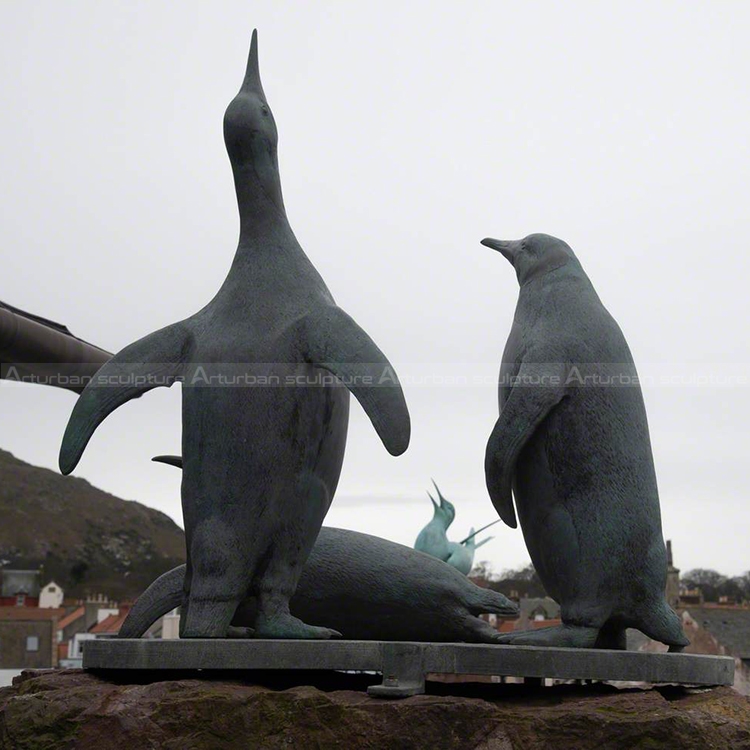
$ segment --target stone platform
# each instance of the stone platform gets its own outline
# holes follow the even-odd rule
[[[304,670],[327,670],[382,673],[383,683],[367,688],[370,696],[400,698],[424,693],[426,675],[492,675],[538,679],[616,681],[703,686],[732,685],[734,677],[734,660],[729,657],[686,654],[479,644],[360,641],[312,641],[237,639],[150,640],[146,639],[96,639],[83,643],[83,668],[103,673],[127,670],[156,672],[204,670],[219,671],[281,670],[300,673],[300,683],[304,682]]]

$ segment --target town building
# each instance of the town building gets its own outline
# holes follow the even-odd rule
[[[51,581],[40,589],[38,604],[39,608],[60,608],[63,604],[63,591],[58,584],[53,581]]]
[[[17,606],[0,606],[0,670],[56,667],[58,663],[57,636],[57,623],[66,614],[64,609]]]
[[[40,574],[39,569],[28,570],[1,568],[2,583],[0,587],[0,606],[17,606],[38,607],[40,588],[39,582]]]
[[[667,540],[666,544],[667,554],[667,579],[665,592],[667,601],[673,609],[679,608],[680,600],[680,570],[674,566],[673,561],[672,547],[671,540]]]

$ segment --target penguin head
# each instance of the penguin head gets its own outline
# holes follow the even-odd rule
[[[224,138],[228,154],[234,170],[253,173],[267,191],[273,183],[278,182],[277,148],[278,138],[276,124],[263,90],[259,71],[257,30],[254,30],[244,80],[238,93],[228,106],[224,116]],[[277,196],[270,195],[275,200]]]
[[[435,501],[430,494],[430,498],[435,508],[435,516],[442,520],[446,529],[451,525],[455,517],[455,507],[442,494],[433,479],[433,483],[437,492],[439,500],[439,506]]]
[[[530,234],[521,240],[508,241],[486,238],[481,241],[482,244],[500,252],[515,268],[519,284],[522,285],[534,278],[577,259],[570,247],[564,241],[546,234]]]

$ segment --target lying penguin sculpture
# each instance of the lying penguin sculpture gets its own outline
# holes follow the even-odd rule
[[[503,355],[499,391],[500,414],[487,446],[485,464],[488,492],[501,518],[511,527],[517,526],[513,498],[531,559],[548,593],[561,605],[562,626],[508,634],[501,637],[503,643],[581,647],[624,647],[625,628],[632,627],[678,651],[688,644],[679,618],[665,600],[666,555],[661,526],[659,500],[644,403],[632,357],[621,330],[601,302],[575,254],[565,242],[544,234],[533,234],[520,241],[482,240],[482,244],[499,251],[515,268],[521,290],[512,327]]]
[[[60,468],[65,475],[74,469],[96,427],[117,407],[157,386],[182,380],[183,466],[182,498],[187,550],[181,628],[182,637],[225,637],[239,603],[251,595],[257,604],[252,625],[258,638],[326,638],[337,633],[323,625],[310,626],[289,613],[289,602],[335,492],[343,459],[348,422],[349,390],[358,398],[388,451],[395,456],[406,451],[410,434],[409,413],[400,387],[394,380],[392,366],[370,337],[335,302],[322,279],[297,242],[285,214],[277,162],[277,131],[259,76],[257,35],[254,31],[244,81],[224,115],[224,136],[234,176],[240,217],[240,241],[229,274],[215,297],[195,315],[148,335],[115,355],[84,390],[72,413],[61,447]],[[271,387],[236,387],[234,376],[268,375]]]
[[[427,493],[434,508],[433,518],[428,523],[420,532],[414,544],[414,549],[426,553],[446,562],[451,554],[451,548],[447,536],[447,531],[455,517],[455,508],[452,503],[445,499],[433,479],[433,481],[439,500],[439,505],[428,491]]]
[[[497,643],[500,634],[478,615],[488,613],[511,617],[517,616],[518,608],[500,593],[477,586],[450,566],[430,556],[389,541],[357,532],[323,526],[306,563],[290,603],[291,613],[305,622],[325,624],[338,630],[345,638],[359,640],[383,640]],[[142,636],[154,621],[181,604],[185,568],[184,564],[162,575],[139,598],[130,611],[119,633],[120,638],[136,638]],[[257,622],[257,598],[251,596],[240,604],[234,615],[232,633],[236,635]]]

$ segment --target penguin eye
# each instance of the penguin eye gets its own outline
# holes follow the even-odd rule
[[[267,106],[268,105],[262,104],[261,107],[261,109],[263,116],[268,116],[269,114],[269,110]]]

